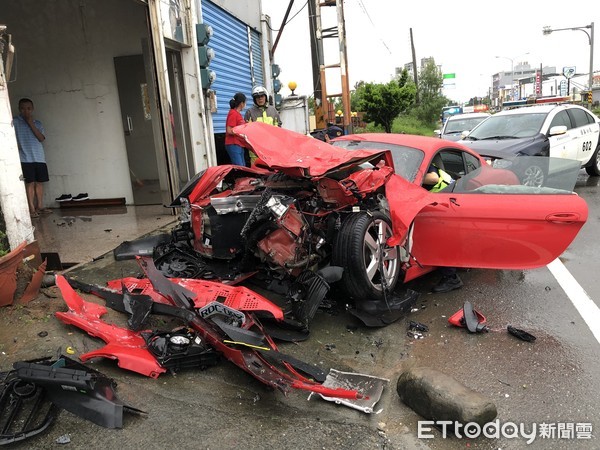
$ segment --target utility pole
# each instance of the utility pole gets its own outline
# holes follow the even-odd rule
[[[315,0],[308,0],[309,25],[312,65],[313,87],[313,92],[315,105],[314,109],[317,129],[326,127],[326,122],[325,118],[327,110],[327,103],[323,103],[323,89],[321,85],[321,70],[320,68],[323,64],[323,44],[322,39],[317,38],[317,12]]]
[[[416,88],[416,93],[415,100],[417,105],[420,104],[419,95],[419,90],[418,79],[415,48],[414,44],[412,28],[410,28],[410,36],[412,56],[413,70],[413,75],[414,81]]]
[[[343,119],[344,130],[348,133],[352,132],[350,96],[345,30],[345,21],[343,7],[343,0],[308,0],[309,12],[309,19],[313,72],[313,86],[315,101],[316,128],[325,128],[328,122],[334,122],[333,111],[330,111],[330,98],[341,98],[344,112]],[[339,62],[327,65],[324,60],[323,43],[324,38],[338,38]],[[326,86],[326,69],[339,69],[342,93],[328,94]],[[324,27],[322,23],[321,7],[336,6],[336,26]]]
[[[548,26],[543,27],[543,35],[548,35],[552,33],[552,32],[570,30],[572,31],[577,30],[584,32],[586,34],[590,48],[589,63],[588,86],[589,91],[592,92],[593,80],[593,66],[594,44],[594,22],[591,22],[591,24],[579,27],[562,28],[558,29],[553,29]],[[590,31],[588,34],[588,28]]]

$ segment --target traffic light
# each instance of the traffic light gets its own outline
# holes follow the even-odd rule
[[[278,93],[281,89],[281,84],[280,80],[276,79],[274,79],[273,82],[273,88],[275,93]]]
[[[274,78],[278,78],[280,74],[281,71],[279,65],[277,64],[273,64],[271,68],[272,70],[272,77]]]
[[[278,78],[281,71],[279,65],[275,64],[272,64],[271,69],[271,73],[273,80],[274,101],[274,105],[276,108],[280,108],[282,104],[282,96],[279,92],[282,86],[281,82]]]
[[[207,46],[208,43],[213,34],[213,30],[211,26],[206,24],[197,24],[196,28],[199,62],[202,89],[209,89],[216,78],[216,73],[208,68],[210,63],[216,54],[213,49]]]
[[[591,91],[586,91],[585,94],[584,101],[591,104],[592,102],[593,104],[593,92]]]

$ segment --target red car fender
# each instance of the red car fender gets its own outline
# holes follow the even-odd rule
[[[139,373],[156,379],[160,374],[166,372],[165,368],[161,367],[152,354],[147,350],[145,341],[139,333],[104,322],[101,318],[107,311],[105,307],[95,303],[83,300],[73,289],[62,275],[57,275],[56,284],[61,291],[62,296],[69,309],[67,312],[56,312],[55,316],[64,323],[75,326],[85,331],[90,335],[101,339],[108,344],[99,349],[81,355],[80,359],[84,362],[95,357],[104,357],[115,360],[116,358],[119,367]]]
[[[439,197],[422,188],[411,183],[400,176],[394,174],[388,180],[386,184],[386,198],[388,199],[393,229],[393,236],[386,242],[390,246],[395,246],[403,243],[409,228],[412,222],[419,212],[427,205],[439,203]]]

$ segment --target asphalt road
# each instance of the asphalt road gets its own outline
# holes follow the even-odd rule
[[[311,327],[310,339],[299,344],[281,344],[280,350],[319,366],[369,374],[391,380],[376,408],[382,411],[371,415],[313,397],[309,401],[305,392],[293,391],[288,397],[267,388],[229,362],[201,371],[187,371],[152,379],[119,369],[114,361],[98,360],[92,366],[117,380],[119,399],[148,413],[146,417],[127,416],[122,430],[104,429],[64,411],[50,431],[17,447],[22,448],[114,449],[123,448],[236,449],[461,449],[465,448],[500,449],[595,449],[600,448],[600,344],[552,271],[544,268],[524,271],[460,270],[465,286],[449,294],[429,294],[439,275],[434,272],[405,286],[422,293],[413,313],[384,328],[366,328],[344,310],[319,311]],[[419,417],[400,401],[395,388],[398,375],[410,366],[426,366],[440,370],[492,399],[497,405],[499,424],[523,424],[527,433],[536,425],[539,433],[530,446],[524,437],[475,438],[471,439],[443,438],[440,430],[431,431],[432,439],[418,438]],[[591,299],[599,305],[598,264],[600,217],[600,179],[587,177],[583,170],[575,190],[589,203],[589,221],[560,260]],[[71,346],[80,354],[102,344],[74,327],[67,327],[52,317],[26,331],[35,345],[27,345],[26,338],[6,343],[0,369],[6,370],[9,363]],[[492,332],[474,335],[448,324],[447,319],[468,300],[486,317]],[[114,263],[102,259],[78,273],[92,283],[127,276],[135,270],[131,262]],[[538,337],[535,343],[521,342],[505,331],[509,323]],[[421,340],[406,336],[409,319],[429,325]],[[57,298],[44,306],[46,313],[65,308]],[[44,341],[36,337],[41,326],[51,333]],[[69,444],[56,444],[56,438],[69,434]],[[542,428],[555,437],[541,437]],[[111,311],[109,319],[123,320]],[[584,439],[589,428],[591,424],[591,439]]]

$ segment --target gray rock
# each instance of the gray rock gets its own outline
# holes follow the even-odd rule
[[[400,375],[397,385],[397,391],[402,401],[425,419],[438,421],[443,420],[455,421],[465,424],[469,422],[475,422],[482,426],[488,422],[493,421],[497,415],[497,409],[494,403],[483,395],[465,386],[452,377],[434,369],[421,367],[409,369]]]
[[[50,287],[56,285],[55,274],[46,272],[42,278],[41,287],[44,288]]]

